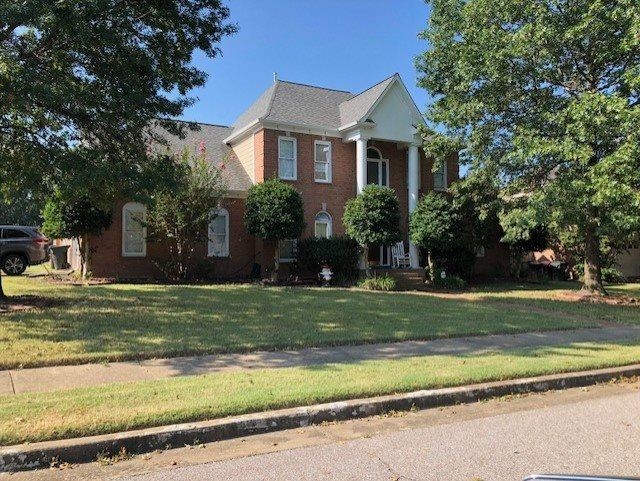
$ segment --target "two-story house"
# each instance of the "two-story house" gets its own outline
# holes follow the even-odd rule
[[[303,236],[328,236],[345,234],[342,220],[345,203],[370,183],[388,186],[396,191],[400,204],[405,245],[409,249],[412,267],[419,267],[418,250],[408,242],[408,218],[421,193],[432,189],[445,190],[458,176],[457,156],[453,156],[442,169],[432,174],[432,161],[424,157],[416,127],[424,120],[399,75],[395,74],[359,94],[277,80],[230,127],[202,124],[199,131],[188,131],[185,139],[171,138],[171,148],[177,152],[186,147],[195,149],[204,141],[209,161],[218,164],[224,163],[229,192],[209,230],[210,243],[199,247],[203,261],[212,262],[217,278],[240,278],[248,276],[255,262],[265,267],[271,266],[276,250],[283,263],[295,258],[294,240],[284,242],[277,246],[264,243],[248,234],[243,225],[244,200],[251,185],[275,177],[291,184],[300,192],[304,201],[306,231]],[[134,219],[144,215],[146,207],[138,202],[124,202],[116,207],[112,227],[92,241],[92,271],[95,276],[127,278],[152,277],[159,275],[154,259],[160,258],[165,251],[162,244],[147,242],[144,227]],[[369,249],[371,261],[384,266],[390,262],[389,246],[376,246]]]

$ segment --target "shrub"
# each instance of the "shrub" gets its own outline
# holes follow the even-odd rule
[[[623,274],[617,269],[612,267],[601,267],[601,273],[603,282],[610,284],[615,284],[624,283],[628,281]],[[584,263],[578,263],[572,268],[576,273],[582,282],[584,278]]]
[[[453,290],[461,290],[466,288],[467,284],[463,279],[455,275],[447,275],[443,278],[440,274],[444,271],[436,269],[436,271],[433,282],[434,287],[438,289]]]
[[[386,274],[372,277],[364,280],[360,282],[359,287],[364,289],[378,291],[394,291],[396,288],[396,283],[395,279]]]
[[[301,240],[298,244],[297,261],[300,267],[315,274],[319,272],[324,264],[329,265],[334,273],[334,278],[336,281],[340,279],[347,280],[353,278],[357,270],[360,253],[360,247],[356,241],[350,238],[341,236],[329,238],[320,238],[314,237]]]

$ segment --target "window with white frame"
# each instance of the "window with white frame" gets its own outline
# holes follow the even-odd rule
[[[297,239],[286,239],[284,240],[280,240],[278,244],[278,256],[280,262],[291,262],[295,261],[297,252]]]
[[[332,218],[328,213],[323,211],[318,213],[315,218],[315,237],[324,238],[330,238],[332,234]]]
[[[229,214],[227,210],[222,208],[212,212],[212,218],[209,223],[208,228],[208,257],[229,257]]]
[[[146,207],[142,204],[134,202],[129,202],[123,206],[122,217],[122,255],[126,257],[146,257],[146,229],[145,225],[146,217]]]
[[[434,190],[446,190],[447,186],[447,177],[446,164],[444,163],[433,173],[434,185]]]
[[[315,150],[314,155],[314,180],[317,182],[330,183],[332,175],[331,169],[332,155],[332,149],[331,142],[327,141],[315,141],[314,146]]]
[[[297,180],[297,142],[295,138],[291,137],[285,137],[281,136],[278,140],[278,166],[279,178],[287,180]]]

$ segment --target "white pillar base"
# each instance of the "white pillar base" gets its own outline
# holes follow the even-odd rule
[[[410,266],[412,269],[416,269],[420,268],[419,261],[419,252],[417,246],[410,242],[409,245],[409,258]]]

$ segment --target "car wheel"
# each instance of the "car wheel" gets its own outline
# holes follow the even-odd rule
[[[25,256],[20,254],[9,254],[2,259],[1,269],[8,275],[11,276],[15,276],[20,275],[26,270],[27,266],[27,260]]]

